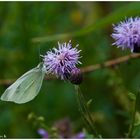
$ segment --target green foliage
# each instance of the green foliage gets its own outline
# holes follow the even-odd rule
[[[138,112],[136,112],[136,120],[134,126],[133,137],[135,138],[139,138],[140,136],[140,113]]]
[[[111,45],[113,41],[110,35],[112,32],[112,25],[128,17],[138,16],[140,13],[140,2],[1,2],[0,5],[0,68],[0,94],[2,95],[5,90],[9,85],[8,81],[4,82],[3,79],[16,79],[29,70],[36,66],[40,61],[40,54],[43,54],[51,48],[57,45],[57,41],[63,42],[71,40],[74,47],[78,43],[81,50],[82,59],[81,60],[82,64],[80,67],[101,63],[107,60],[113,59],[131,53],[128,51],[123,51]],[[128,131],[129,125],[131,121],[131,111],[133,107],[133,103],[140,84],[140,63],[139,59],[134,59],[119,65],[108,68],[102,68],[90,73],[84,73],[84,80],[80,87],[90,105],[90,112],[94,119],[96,128],[102,136],[104,138],[123,138]],[[73,133],[81,132],[85,126],[81,118],[81,115],[78,109],[77,97],[73,86],[69,83],[56,79],[52,79],[50,80],[44,80],[41,90],[37,97],[32,101],[28,103],[19,105],[13,103],[0,101],[0,136],[4,135],[8,138],[41,138],[37,133],[38,128],[28,121],[27,117],[30,112],[33,112],[43,117],[47,126],[51,128],[58,119],[69,118],[73,125]],[[140,138],[139,120],[135,125],[133,137]],[[93,136],[91,133],[87,132],[87,135]],[[136,112],[140,111],[139,107],[138,107]],[[138,121],[139,115],[136,115]],[[94,103],[90,103],[92,99]],[[137,107],[140,105],[139,101]]]
[[[130,92],[129,91],[128,95],[131,100],[135,101],[136,99],[136,95]]]

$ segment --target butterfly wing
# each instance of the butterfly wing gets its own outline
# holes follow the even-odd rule
[[[39,92],[42,85],[43,79],[45,75],[45,73],[42,69],[42,66],[40,65],[35,68],[34,68],[27,72],[18,79],[9,87],[8,87],[1,97],[1,100],[8,101],[10,101],[21,104],[30,101],[36,97]]]

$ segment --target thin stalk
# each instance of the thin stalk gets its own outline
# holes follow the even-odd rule
[[[95,135],[95,137],[100,138],[100,137],[97,132],[94,126],[95,126],[94,123],[94,122],[91,116],[89,109],[88,109],[86,101],[81,91],[79,86],[75,86],[76,91],[78,98],[79,107],[80,111],[81,112],[83,117],[87,124],[91,129],[94,133]]]
[[[91,124],[94,124],[93,120],[90,114],[90,112],[87,106],[87,104],[85,100],[85,98],[81,92],[79,88],[80,96],[81,94],[81,99],[82,99],[84,103],[84,107],[86,111],[90,121],[91,121]]]
[[[88,119],[85,115],[84,111],[83,106],[80,101],[82,99],[79,98],[79,94],[77,95],[78,97],[77,99],[79,107],[79,111],[81,112],[82,116],[83,119],[88,128],[90,128],[90,130],[94,131],[92,127],[91,128],[91,124]]]
[[[132,138],[133,137],[132,133],[133,134],[134,125],[135,121],[135,117],[137,109],[137,105],[138,101],[139,91],[136,95],[136,99],[134,101],[134,105],[132,113],[132,121],[129,128],[129,131],[127,136],[128,138]]]

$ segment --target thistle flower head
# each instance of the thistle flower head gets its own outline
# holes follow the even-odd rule
[[[128,20],[121,22],[117,25],[113,25],[114,27],[114,34],[113,32],[112,36],[115,40],[115,44],[114,42],[113,45],[117,45],[117,46],[122,48],[123,49],[127,48],[131,50],[131,52],[140,52],[140,18],[138,17],[134,18],[129,18]]]
[[[76,64],[81,64],[81,63],[78,59],[80,58],[79,54],[81,50],[78,50],[77,47],[78,46],[77,44],[75,48],[72,48],[71,41],[67,42],[69,43],[64,43],[60,44],[58,41],[58,48],[53,48],[52,50],[48,51],[46,55],[44,55],[44,63],[46,67],[47,72],[50,73],[54,74],[58,77],[59,77],[64,80],[67,80],[69,76],[70,72],[71,74],[72,69],[76,68]]]

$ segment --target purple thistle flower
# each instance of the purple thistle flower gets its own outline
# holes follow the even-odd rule
[[[48,51],[46,55],[42,56],[44,57],[44,63],[46,67],[47,73],[51,73],[56,75],[56,76],[61,78],[63,80],[67,80],[72,70],[72,69],[76,68],[76,64],[81,64],[81,62],[77,60],[80,58],[79,54],[81,50],[78,50],[77,47],[78,46],[77,44],[75,48],[72,48],[71,41],[67,42],[69,43],[63,43],[61,45],[58,41],[58,49],[54,48],[53,49],[53,50]]]
[[[130,52],[140,52],[140,18],[138,17],[134,17],[136,18],[129,18],[128,20],[121,22],[117,25],[113,25],[114,27],[114,34],[113,32],[112,36],[115,40],[115,44],[114,42],[113,45],[117,45],[117,46],[122,48],[123,49],[128,48],[132,51]]]

